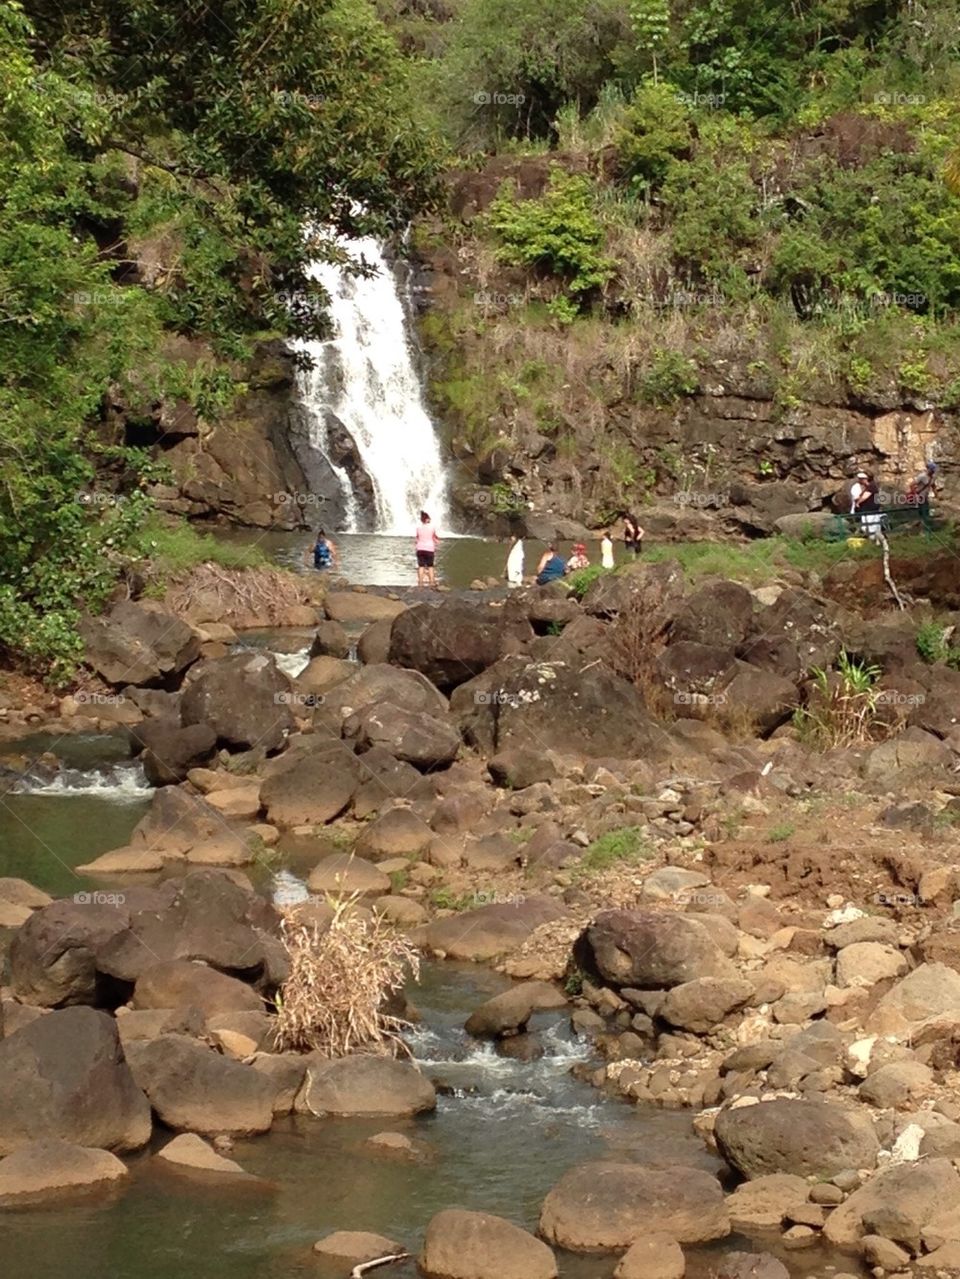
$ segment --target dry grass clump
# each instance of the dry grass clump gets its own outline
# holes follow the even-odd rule
[[[303,586],[294,575],[284,570],[268,567],[227,568],[211,563],[204,563],[172,580],[166,598],[167,605],[176,615],[199,620],[216,620],[237,626],[247,625],[251,616],[264,625],[279,624],[290,608],[304,601]]]
[[[369,915],[356,909],[356,895],[330,902],[334,914],[328,925],[302,921],[290,912],[282,918],[281,935],[291,963],[290,974],[277,995],[276,1043],[279,1051],[315,1051],[332,1058],[356,1052],[391,1054],[408,1050],[399,1036],[408,1023],[384,1009],[389,997],[401,990],[408,972],[419,975],[419,955],[413,946],[378,914]]]

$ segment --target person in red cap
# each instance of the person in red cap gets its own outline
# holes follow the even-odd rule
[[[589,560],[586,554],[586,546],[582,543],[576,543],[573,547],[573,552],[566,565],[566,572],[570,573],[589,567]]]

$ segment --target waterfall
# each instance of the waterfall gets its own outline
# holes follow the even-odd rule
[[[371,484],[377,532],[406,535],[412,532],[420,509],[427,509],[441,528],[447,523],[446,480],[435,428],[425,406],[407,328],[407,311],[394,273],[378,241],[369,238],[349,242],[350,252],[377,269],[370,278],[351,275],[335,264],[313,263],[308,274],[323,284],[330,297],[334,337],[328,342],[304,342],[299,345],[310,355],[315,366],[300,379],[301,405],[309,417],[311,443],[327,460],[343,495],[346,531],[357,531],[360,514],[350,475],[331,455],[330,424],[334,419],[349,436]]]

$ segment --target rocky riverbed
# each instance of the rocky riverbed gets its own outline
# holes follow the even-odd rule
[[[595,582],[580,601],[559,590],[414,604],[387,593],[335,589],[289,605],[283,618],[192,595],[186,608],[128,600],[87,630],[89,677],[61,700],[23,686],[6,699],[6,790],[67,785],[64,743],[110,733],[118,767],[136,771],[146,809],[122,843],[85,860],[51,848],[76,878],[72,894],[37,872],[0,878],[0,923],[7,941],[0,1065],[0,1198],[8,1211],[100,1212],[136,1193],[145,1158],[229,1196],[290,1175],[259,1153],[301,1134],[369,1122],[379,1157],[405,1161],[416,1179],[439,1107],[474,1095],[437,1056],[339,1058],[277,1050],[275,998],[289,971],[282,915],[326,923],[337,895],[387,919],[440,968],[458,961],[490,975],[457,1013],[458,1054],[526,1073],[556,1066],[632,1135],[599,1144],[588,1134],[552,1147],[548,1133],[519,1119],[536,1194],[490,1195],[453,1173],[450,1198],[430,1196],[399,1240],[380,1211],[316,1219],[354,1233],[319,1245],[277,1243],[276,1264],[338,1271],[395,1247],[414,1250],[423,1274],[469,1279],[496,1272],[634,1279],[853,1272],[928,1273],[960,1267],[960,928],[953,917],[958,888],[958,673],[917,651],[917,616],[871,611],[865,594],[798,577],[756,590],[720,580],[689,588],[673,565],[642,565]],[[869,709],[855,733],[832,734],[843,657],[876,666]],[[637,1139],[660,1114],[673,1125],[670,1143]],[[264,645],[243,638],[255,624],[280,626]]]

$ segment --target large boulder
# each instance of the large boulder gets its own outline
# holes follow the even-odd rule
[[[375,1233],[363,1231],[335,1231],[319,1240],[313,1246],[313,1253],[332,1262],[347,1263],[351,1268],[383,1257],[402,1253],[403,1249],[399,1244],[387,1237]]]
[[[687,641],[734,649],[744,640],[751,628],[755,606],[753,597],[747,588],[736,582],[721,580],[703,583],[682,602],[670,625],[670,642]]]
[[[263,1011],[263,1000],[249,985],[201,963],[175,960],[157,964],[146,969],[137,980],[133,996],[133,1008],[138,1009],[164,1009],[197,1008],[206,1016],[227,1011]]]
[[[342,727],[343,737],[362,751],[379,748],[421,770],[427,770],[446,767],[453,762],[459,751],[461,743],[459,731],[449,719],[403,708],[387,701],[366,706],[345,720]]]
[[[56,1138],[81,1145],[119,1151],[137,1150],[148,1142],[151,1131],[150,1108],[124,1059],[115,1023],[109,1015],[87,1008],[66,1008],[35,1019],[0,1041],[0,1155],[7,1155],[37,1139]]]
[[[139,686],[165,683],[175,678],[198,658],[200,650],[200,639],[191,627],[153,601],[121,601],[106,616],[83,619],[80,630],[85,646],[85,662],[110,684]]]
[[[918,966],[882,996],[867,1020],[867,1028],[871,1033],[907,1035],[919,1024],[939,1016],[955,1013],[960,1005],[960,974],[953,968],[941,963],[926,963]]]
[[[511,747],[529,747],[540,751],[555,750],[565,754],[579,753],[591,757],[621,758],[658,757],[670,740],[664,730],[653,722],[636,687],[600,665],[584,667],[560,661],[533,662],[523,657],[506,657],[477,678],[457,687],[450,704],[469,743],[490,756]]]
[[[111,1007],[121,1003],[142,971],[164,960],[197,960],[253,980],[262,976],[275,956],[278,940],[271,935],[279,925],[276,912],[263,898],[241,887],[225,872],[207,869],[166,881],[156,889],[136,887],[114,895],[115,901],[64,900],[35,911],[16,933],[9,952],[13,991],[22,1002],[48,1007],[87,1003]]]
[[[339,659],[346,659],[349,653],[350,643],[347,631],[341,623],[333,620],[323,620],[318,624],[314,638],[309,651],[309,657],[327,656]]]
[[[449,707],[446,697],[417,671],[403,670],[388,664],[369,664],[358,669],[353,676],[325,695],[323,706],[323,718],[330,728],[338,734],[343,720],[368,706],[388,703],[409,711],[444,718]]]
[[[425,929],[425,943],[429,949],[453,959],[484,961],[510,953],[518,948],[539,925],[561,919],[565,913],[551,897],[531,896],[517,902],[494,903],[432,921]]]
[[[703,1170],[679,1166],[658,1168],[612,1162],[592,1162],[572,1167],[548,1194],[542,1206],[539,1227],[541,1235],[552,1244],[575,1252],[602,1253],[623,1250],[653,1230],[668,1235],[679,1243],[701,1243],[726,1236],[730,1230],[729,1218],[719,1181]]]
[[[367,858],[379,859],[420,854],[427,848],[433,836],[433,832],[421,816],[411,808],[395,807],[388,810],[367,825],[355,847],[358,854]]]
[[[744,1005],[756,993],[753,983],[743,978],[722,978],[704,977],[674,987],[669,991],[658,1010],[658,1015],[673,1026],[696,1033],[707,1033],[716,1027],[730,1013]]]
[[[722,1110],[714,1123],[717,1146],[724,1158],[744,1176],[753,1178],[772,1173],[787,1173],[799,1176],[829,1178],[846,1169],[874,1168],[876,1164],[879,1144],[872,1120],[867,1112],[820,1100],[779,1099]]]
[[[128,1060],[134,1077],[160,1119],[168,1127],[212,1136],[217,1134],[250,1135],[267,1131],[272,1125],[277,1084],[266,1075],[216,1052],[192,1038],[178,1034],[164,1034],[152,1040],[131,1042],[127,1047]]]
[[[185,780],[190,770],[207,763],[216,748],[217,735],[208,724],[193,724],[183,728],[176,720],[163,718],[147,719],[131,731],[131,736],[142,748],[142,762],[147,779],[152,785],[163,786],[175,784]]]
[[[725,981],[739,981],[739,973],[703,924],[686,916],[666,912],[611,910],[599,914],[576,942],[575,952],[582,967],[615,985],[642,989],[667,989],[709,977]]]
[[[473,678],[491,666],[508,651],[514,651],[534,635],[530,624],[518,618],[510,620],[503,613],[488,606],[451,598],[436,606],[420,604],[399,615],[394,622],[391,633],[390,660],[395,665],[419,671],[441,689],[450,690]]]
[[[46,1138],[30,1142],[0,1162],[0,1204],[24,1200],[113,1182],[127,1175],[127,1169],[121,1160],[107,1151],[78,1145],[55,1138]]]
[[[510,1279],[555,1279],[558,1272],[555,1255],[548,1246],[518,1226],[503,1218],[486,1213],[450,1208],[437,1213],[428,1223],[419,1260],[419,1269],[429,1279]]]
[[[257,748],[270,752],[279,749],[295,726],[290,681],[278,668],[273,657],[264,653],[251,652],[232,655],[206,662],[186,680],[181,702],[182,725],[207,724],[215,731],[217,740],[229,748],[240,750]]]
[[[296,1102],[296,1109],[302,1113],[344,1116],[394,1116],[411,1115],[433,1110],[436,1105],[436,1094],[432,1083],[411,1063],[384,1056],[356,1054],[334,1059],[313,1057],[308,1066],[303,1086]]]
[[[769,733],[790,718],[798,701],[797,688],[791,680],[776,673],[735,660],[718,689],[721,717],[729,721],[745,721],[753,725],[762,733]]]
[[[324,608],[328,619],[345,624],[364,622],[373,622],[384,619],[393,619],[408,607],[401,601],[370,593],[356,591],[333,591],[326,594],[324,601]]]
[[[353,755],[344,748],[326,745],[307,752],[299,752],[288,760],[284,759],[263,783],[260,795],[269,822],[280,827],[319,825],[332,821],[347,809],[362,780],[362,770]]]
[[[713,698],[719,703],[718,690],[733,678],[736,669],[733,649],[724,646],[685,640],[679,640],[660,653],[656,660],[657,670],[666,688],[673,694],[675,704],[679,707],[695,705],[699,699]]]
[[[836,607],[799,589],[785,588],[774,603],[757,613],[752,631],[738,648],[738,656],[751,664],[791,680],[798,680],[813,667],[831,668],[842,646],[841,613]]]
[[[356,893],[364,895],[377,895],[389,893],[391,886],[390,878],[372,862],[352,854],[331,854],[321,860],[310,873],[307,884],[310,892],[322,894],[349,895]]]
[[[935,1158],[891,1167],[880,1172],[852,1194],[831,1213],[824,1228],[824,1236],[831,1243],[841,1247],[852,1247],[864,1234],[879,1234],[918,1251],[923,1226],[946,1214],[956,1223],[960,1218],[960,1176],[949,1159]]]

